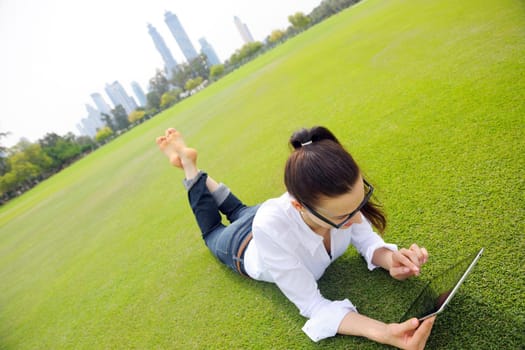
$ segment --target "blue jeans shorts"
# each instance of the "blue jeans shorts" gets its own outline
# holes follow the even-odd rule
[[[242,245],[245,249],[244,241],[252,231],[252,222],[259,206],[246,206],[222,184],[220,190],[220,197],[216,194],[211,194],[206,185],[207,174],[201,171],[195,179],[194,178],[189,186],[188,193],[189,202],[205,242],[208,248],[217,259],[234,271],[246,276],[244,269],[243,254],[239,254],[239,249]],[[229,225],[223,225],[220,213],[224,214],[230,223]]]

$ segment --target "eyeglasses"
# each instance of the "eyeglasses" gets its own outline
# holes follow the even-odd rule
[[[347,224],[349,220],[361,210],[367,204],[370,199],[372,195],[374,190],[373,186],[368,183],[364,178],[363,180],[365,187],[366,192],[365,197],[358,207],[347,216],[341,223],[337,224],[334,223],[317,212],[309,206],[303,203],[302,204],[309,212],[322,221],[332,226],[337,229],[338,229]]]

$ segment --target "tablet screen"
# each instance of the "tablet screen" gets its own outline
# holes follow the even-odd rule
[[[447,303],[448,303],[459,286],[461,284],[477,261],[483,250],[482,249],[460,261],[436,277],[432,278],[430,282],[426,285],[418,296],[414,301],[399,322],[405,321],[413,317],[420,319],[424,317],[442,310]]]

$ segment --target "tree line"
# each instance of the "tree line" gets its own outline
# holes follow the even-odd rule
[[[234,52],[223,64],[208,66],[206,56],[202,54],[189,62],[180,64],[169,77],[161,70],[157,70],[155,74],[150,80],[146,106],[138,108],[128,115],[122,105],[117,106],[108,114],[101,114],[105,126],[99,129],[94,139],[87,136],[77,136],[72,133],[61,136],[50,132],[34,143],[22,139],[15,146],[8,148],[2,146],[1,140],[10,133],[0,132],[0,205],[26,191],[45,179],[124,132],[197,92],[209,83],[217,80],[258,56],[308,28],[360,1],[361,0],[324,0],[308,15],[298,12],[288,17],[289,27],[284,30],[277,29],[272,31],[263,42],[253,42],[246,44]]]

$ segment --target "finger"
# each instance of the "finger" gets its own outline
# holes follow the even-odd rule
[[[421,250],[423,254],[423,263],[426,263],[428,260],[429,256],[428,252],[426,248],[422,247]]]
[[[408,249],[402,249],[402,254],[403,254],[418,268],[418,272],[421,264],[420,261],[418,253],[412,250]]]
[[[398,252],[398,254],[393,254],[393,259],[397,259],[397,262],[402,265],[409,268],[412,272],[417,273],[415,274],[419,273],[419,261],[415,255],[415,253],[411,251],[404,248]]]
[[[392,267],[390,270],[390,275],[394,278],[399,280],[403,280],[409,277],[414,274],[409,268],[402,266],[400,267]]]
[[[400,329],[402,333],[407,333],[411,331],[415,331],[418,327],[420,323],[419,322],[417,318],[412,318],[400,324]]]
[[[419,349],[423,349],[424,348],[432,329],[436,316],[430,318],[423,321],[418,328],[414,334],[412,340],[415,344],[418,344],[417,348]]]
[[[416,255],[418,259],[419,265],[420,265],[426,262],[426,258],[428,257],[428,253],[427,253],[425,248],[421,247],[420,247],[415,243],[410,246],[410,250],[414,252]]]

